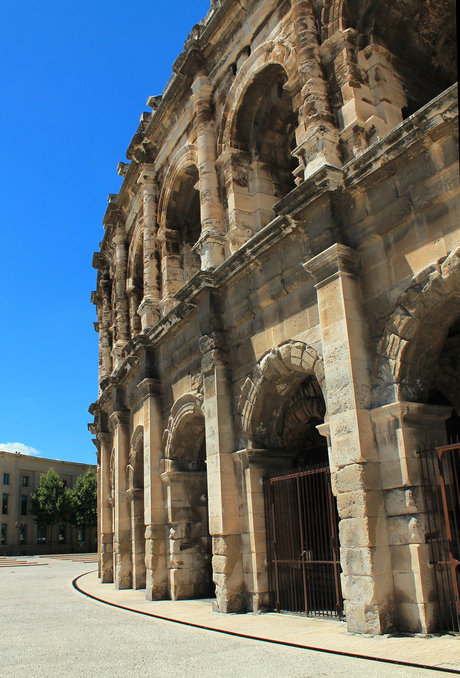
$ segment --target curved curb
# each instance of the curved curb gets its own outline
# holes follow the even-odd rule
[[[274,644],[323,653],[391,664],[434,671],[438,671],[456,675],[460,675],[460,672],[454,669],[444,668],[440,668],[429,665],[390,659],[385,659],[372,656],[327,649],[321,648],[285,641],[266,638],[247,634],[239,632],[221,629],[201,624],[180,620],[153,613],[140,610],[108,601],[86,592],[78,584],[78,580],[96,570],[91,571],[78,576],[72,580],[72,585],[75,590],[89,598],[96,601],[110,606],[164,621],[175,623],[195,628],[214,632],[236,637]]]

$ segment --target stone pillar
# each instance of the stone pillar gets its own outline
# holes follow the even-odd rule
[[[429,531],[423,495],[420,459],[417,454],[418,450],[435,446],[437,441],[443,441],[445,434],[445,420],[450,416],[452,408],[407,402],[395,402],[374,409],[370,413],[374,425],[380,460],[382,481],[386,511],[388,517],[390,549],[397,609],[398,630],[414,633],[429,633],[436,630],[438,618],[436,583],[430,544],[426,542],[426,536]]]
[[[123,222],[120,219],[117,224],[116,234],[113,240],[115,247],[115,317],[116,341],[112,353],[115,368],[119,366],[121,359],[122,350],[129,339],[129,314],[127,290],[127,267],[128,251],[125,230]]]
[[[307,179],[320,169],[326,165],[338,168],[342,167],[338,147],[339,137],[330,108],[328,88],[323,73],[320,54],[318,33],[312,4],[310,0],[292,0],[292,13],[297,54],[299,78],[300,78],[302,103],[299,110],[299,125],[296,131],[297,148],[292,152],[302,163],[304,167],[304,178]]]
[[[167,527],[169,534],[168,543],[169,587],[171,600],[191,599],[208,596],[211,582],[210,551],[208,543],[209,539],[207,524],[206,473],[169,470],[175,464],[167,459],[163,461],[167,470],[160,476],[165,484],[166,498]]]
[[[325,64],[334,75],[331,81],[335,90],[332,95],[340,129],[340,137],[344,148],[345,162],[360,154],[370,145],[402,121],[401,109],[405,104],[406,100],[401,83],[394,75],[394,70],[385,57],[386,50],[377,45],[372,45],[359,52],[359,34],[353,28],[336,33],[321,45],[321,53]]]
[[[201,220],[201,236],[196,246],[201,258],[201,270],[213,269],[224,261],[224,227],[222,207],[219,195],[218,178],[216,168],[216,141],[214,119],[212,108],[212,86],[207,77],[200,73],[195,79],[192,86],[192,99],[195,105],[197,125],[197,147],[200,190]]]
[[[112,285],[111,281],[107,275],[102,278],[101,283],[101,301],[99,327],[100,360],[99,369],[99,381],[108,376],[112,373],[112,358],[111,354],[112,346],[112,335],[110,329],[112,324],[111,311],[111,305]]]
[[[202,365],[202,372],[204,379],[204,400],[209,516],[209,530],[212,537],[212,553],[213,579],[216,585],[217,609],[222,612],[243,612],[245,607],[245,601],[241,555],[241,534],[239,512],[239,497],[232,455],[234,448],[234,423],[232,413],[232,395],[223,337],[220,332],[213,332],[212,335],[200,337],[200,348],[203,354]]]
[[[164,316],[178,304],[175,298],[176,292],[181,288],[184,283],[184,272],[182,266],[182,255],[180,249],[180,235],[178,231],[173,229],[163,228],[158,232],[158,240],[161,244],[161,261],[162,283],[162,297],[160,303],[161,315]]]
[[[340,520],[339,533],[341,547],[342,585],[349,632],[386,634],[394,625],[394,592],[388,538],[388,532],[378,454],[369,413],[370,403],[370,372],[366,334],[366,324],[362,307],[361,293],[357,269],[359,257],[357,252],[343,245],[335,244],[304,264],[304,268],[318,280],[316,285],[327,397],[327,408],[331,439],[330,458],[333,488],[337,501]]]
[[[129,315],[130,331],[131,337],[133,337],[140,333],[142,329],[141,320],[139,313],[139,309],[142,291],[138,285],[131,279],[128,283],[127,288],[127,292],[129,308]]]
[[[145,534],[146,594],[147,600],[161,600],[167,598],[167,581],[165,535],[165,521],[164,498],[162,484],[160,476],[160,462],[163,456],[162,439],[163,426],[162,417],[161,382],[154,379],[145,379],[137,386],[143,399],[144,443],[144,512]]]
[[[101,493],[101,457],[100,444],[97,439],[92,439],[97,448],[97,465],[96,469],[97,481],[97,518],[96,533],[98,572],[98,577],[100,580],[102,571],[101,560],[101,536],[102,532],[101,523],[101,504],[102,500]]]
[[[114,577],[115,589],[128,589],[132,587],[131,540],[130,514],[127,493],[127,468],[129,461],[129,440],[128,413],[124,411],[114,411],[109,419],[112,428],[114,455],[114,473],[115,477],[114,500],[114,538],[113,542],[114,556]]]
[[[156,245],[156,240],[158,227],[157,222],[157,203],[158,187],[153,166],[145,165],[139,179],[143,192],[143,216],[144,220],[143,239],[144,267],[144,285],[143,298],[138,310],[141,320],[143,331],[155,325],[159,319],[159,305],[161,293],[159,283],[159,275]]]
[[[216,162],[224,182],[228,214],[228,231],[226,235],[227,242],[231,253],[239,249],[256,231],[256,224],[254,199],[250,192],[247,177],[251,159],[250,154],[234,148],[229,148],[220,155]]]
[[[112,437],[110,433],[106,432],[100,432],[97,436],[100,446],[100,500],[99,505],[101,534],[99,539],[100,543],[101,561],[101,583],[113,583],[113,548],[112,515],[112,507],[110,502],[111,496],[110,463],[112,448]]]

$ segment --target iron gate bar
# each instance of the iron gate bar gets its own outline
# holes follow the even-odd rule
[[[267,554],[269,558],[269,578],[271,589],[275,595],[274,607],[278,612],[284,610],[319,616],[342,617],[343,603],[340,588],[340,563],[338,559],[337,512],[331,491],[329,466],[323,464],[293,472],[287,472],[265,480],[265,490],[267,525]]]
[[[442,455],[446,453],[447,461],[445,467],[448,473],[450,482],[449,482],[451,498],[453,508],[452,513],[457,539],[457,544],[459,544],[459,533],[456,516],[454,497],[460,498],[460,490],[454,456],[452,454],[452,462],[450,465],[448,452],[458,450],[458,444],[436,448],[440,474],[441,488],[443,507],[446,520],[446,529],[452,574],[453,586],[457,611],[457,615],[460,615],[460,606],[459,589],[457,575],[457,569],[460,565],[460,561],[454,556],[454,539],[450,523],[450,513],[447,501],[445,478],[444,477],[444,467],[442,461]],[[455,485],[450,470],[452,468],[455,475]]]
[[[458,577],[460,573],[459,556],[455,556],[454,543],[460,551],[460,539],[459,520],[456,514],[459,506],[460,494],[459,472],[456,465],[460,463],[460,445],[457,443],[419,451],[422,476],[422,488],[427,516],[432,563],[435,567],[435,585],[440,609],[442,630],[460,632],[460,606]],[[446,484],[448,486],[452,508],[450,511]]]

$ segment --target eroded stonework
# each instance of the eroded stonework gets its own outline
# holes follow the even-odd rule
[[[337,1],[214,0],[206,18],[192,30],[163,95],[151,98],[118,172],[124,178],[120,193],[109,196],[100,251],[92,259],[98,275],[94,296],[99,336],[99,397],[90,409],[99,457],[99,534],[101,579],[120,588],[146,589],[147,600],[215,596],[220,612],[258,611],[272,608],[263,482],[270,474],[328,462],[339,521],[341,591],[350,632],[433,631],[440,623],[429,550],[417,449],[438,439],[460,432],[460,258],[455,11],[453,0],[397,2]],[[311,548],[301,557],[314,558]]]

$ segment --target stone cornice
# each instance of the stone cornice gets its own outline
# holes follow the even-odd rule
[[[320,285],[332,276],[342,273],[350,275],[357,275],[357,271],[360,257],[359,253],[355,250],[342,244],[336,243],[321,253],[302,264],[305,270],[309,273],[317,280],[317,284]]]
[[[162,392],[162,384],[161,380],[149,378],[146,378],[138,384],[137,388],[143,399],[153,396],[154,397],[160,397]]]

